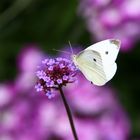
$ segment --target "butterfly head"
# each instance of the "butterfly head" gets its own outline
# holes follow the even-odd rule
[[[70,56],[72,57],[73,64],[74,63],[77,67],[77,59],[76,61],[77,56],[75,55]]]

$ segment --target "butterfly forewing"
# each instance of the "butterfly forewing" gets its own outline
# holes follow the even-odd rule
[[[120,41],[115,39],[107,39],[109,40],[105,40],[92,45],[87,48],[86,50],[93,50],[99,52],[99,53],[101,56],[104,67],[106,65],[112,65],[115,61],[117,57],[120,47]]]

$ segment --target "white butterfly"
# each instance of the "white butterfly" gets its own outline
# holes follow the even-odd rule
[[[74,63],[80,70],[88,80],[92,82],[94,84],[100,86],[104,85],[107,82],[112,79],[115,74],[117,69],[117,65],[115,62],[116,59],[120,48],[120,41],[116,39],[109,39],[97,43],[90,46],[84,50],[80,52],[76,55],[73,55],[72,58]]]

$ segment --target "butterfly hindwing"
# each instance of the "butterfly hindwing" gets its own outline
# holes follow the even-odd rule
[[[87,51],[83,51],[79,53],[76,57],[76,61],[78,66],[81,71],[89,81],[93,82],[96,85],[104,85],[107,81],[103,68],[102,61],[100,54],[98,52],[91,50],[85,50]]]
[[[117,65],[118,64],[114,63],[110,65],[105,65],[104,67],[104,71],[106,75],[106,77],[108,81],[112,79],[116,72],[117,68]]]

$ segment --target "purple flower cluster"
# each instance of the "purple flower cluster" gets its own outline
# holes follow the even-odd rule
[[[42,61],[42,65],[38,67],[40,68],[39,69],[36,73],[37,79],[38,77],[37,84],[35,86],[36,91],[39,92],[43,91],[48,97],[49,99],[55,96],[54,95],[52,92],[53,89],[58,89],[60,85],[61,87],[66,85],[67,83],[71,83],[75,81],[76,68],[72,62],[72,61],[69,60],[64,58],[58,57],[60,58],[50,59],[46,59]]]
[[[121,50],[125,51],[129,50],[134,47],[134,43],[140,39],[140,27],[139,29],[140,21],[140,4],[139,0],[80,0],[79,10],[79,14],[85,19],[89,30],[92,35],[92,38],[98,40],[98,41],[109,38],[117,38],[121,40],[122,41],[122,45]]]

